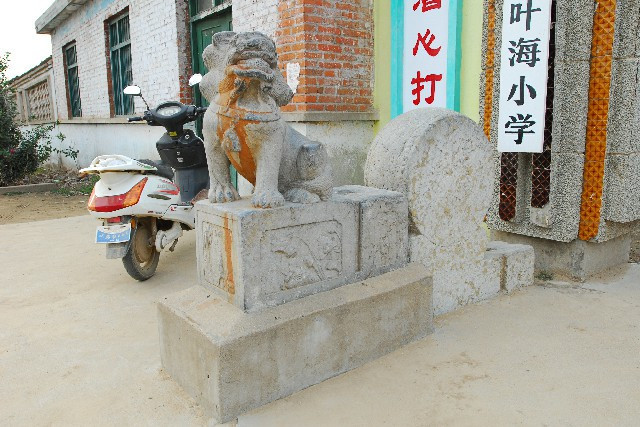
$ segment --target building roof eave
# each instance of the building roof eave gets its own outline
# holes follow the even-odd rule
[[[36,20],[35,25],[36,33],[41,34],[51,34],[52,31],[77,10],[85,4],[89,0],[55,0],[47,10]]]
[[[33,67],[25,72],[15,77],[8,81],[9,86],[14,88],[18,88],[18,87],[31,79],[32,75],[46,71],[52,64],[52,55],[43,60],[37,65]]]

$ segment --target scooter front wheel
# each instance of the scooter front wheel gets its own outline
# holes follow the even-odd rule
[[[144,218],[137,221],[135,226],[132,230],[129,247],[125,255],[122,259],[123,264],[128,274],[133,278],[139,281],[144,281],[152,277],[155,273],[159,261],[160,253],[156,251],[155,244],[155,228],[152,223],[153,219],[149,218]]]

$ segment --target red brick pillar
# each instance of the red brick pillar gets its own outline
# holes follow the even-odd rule
[[[287,63],[300,63],[299,85],[292,102],[282,109],[288,112],[372,112],[373,90],[373,11],[369,0],[281,0],[278,5],[279,19],[276,40],[280,68],[285,73]]]

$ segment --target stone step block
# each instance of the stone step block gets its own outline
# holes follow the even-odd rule
[[[488,251],[485,257],[498,257],[501,261],[501,266],[500,289],[509,293],[518,288],[533,284],[534,278],[535,255],[533,247],[525,244],[512,244],[500,241],[492,241],[488,243]]]

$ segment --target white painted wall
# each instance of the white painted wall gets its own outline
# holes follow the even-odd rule
[[[79,150],[79,157],[75,160],[55,154],[50,158],[49,163],[63,166],[70,169],[78,169],[88,166],[96,156],[107,154],[119,154],[138,159],[147,159],[158,160],[159,156],[155,148],[155,142],[164,134],[164,127],[151,127],[145,124],[138,123],[106,124],[91,124],[87,123],[77,124],[61,123],[55,127],[51,134],[53,147],[63,149],[70,148]],[[66,137],[62,142],[55,136],[61,133]]]
[[[364,174],[363,170],[369,147],[374,137],[374,121],[334,121],[332,122],[290,122],[293,128],[310,139],[324,144],[328,152],[329,159],[332,165],[335,186],[350,184],[364,185]]]
[[[275,39],[276,30],[278,26],[278,0],[233,0],[232,4],[233,24],[234,31],[238,32],[255,31],[259,31]]]

